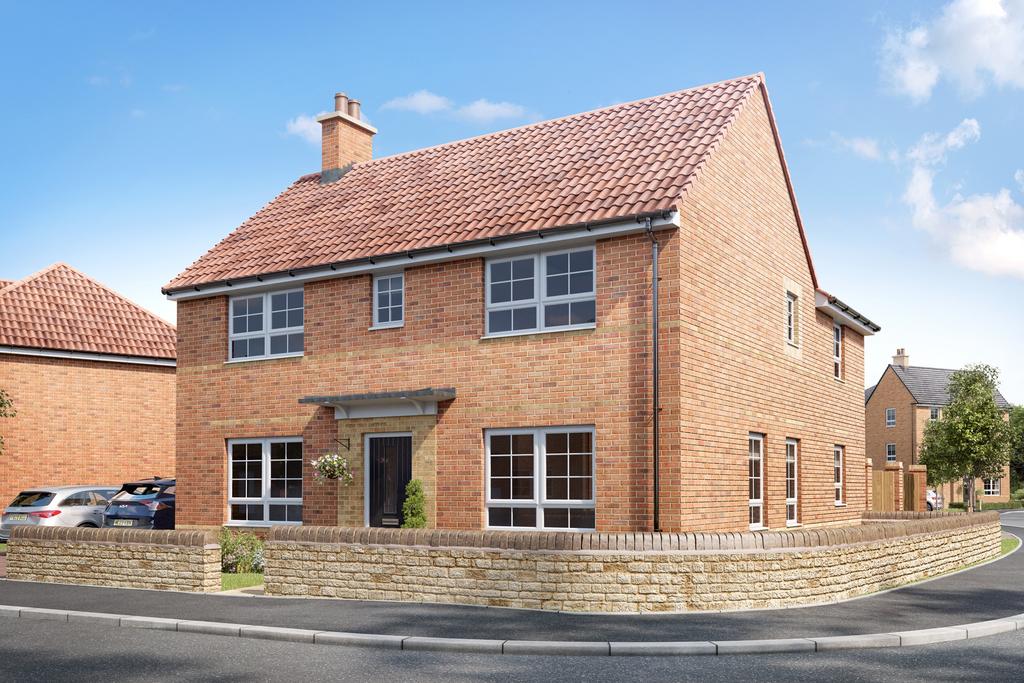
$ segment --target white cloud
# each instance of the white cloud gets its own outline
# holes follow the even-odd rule
[[[973,194],[965,197],[957,191],[947,203],[942,204],[935,198],[934,181],[937,167],[945,161],[946,154],[980,138],[980,126],[976,120],[966,119],[946,136],[927,134],[906,155],[915,163],[903,199],[912,211],[912,222],[914,227],[927,233],[945,250],[954,262],[966,268],[992,275],[1009,276],[1024,279],[1024,207],[1013,200],[1008,189],[1003,188],[994,193]]]
[[[286,122],[285,129],[287,134],[299,137],[311,144],[319,144],[321,140],[321,126],[316,120],[316,116],[301,114]]]
[[[426,114],[449,110],[453,107],[451,102],[448,98],[423,89],[406,96],[395,98],[384,103],[381,109],[392,109],[410,111],[421,114]]]
[[[894,90],[919,102],[928,99],[940,79],[952,81],[965,96],[978,96],[989,82],[1002,86],[1024,88],[1024,0],[954,0],[945,6],[937,17],[910,30],[894,29],[889,32],[882,48],[882,65],[884,78]]]
[[[872,138],[862,137],[846,138],[834,132],[832,135],[834,141],[841,147],[850,151],[855,155],[862,158],[870,160],[880,160],[884,157],[878,141]]]
[[[527,113],[523,106],[508,102],[492,102],[486,99],[479,99],[458,109],[457,114],[460,118],[476,123],[489,123],[499,119],[512,118],[524,118]]]

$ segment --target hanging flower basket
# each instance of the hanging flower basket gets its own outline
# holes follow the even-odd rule
[[[319,481],[333,480],[338,481],[344,485],[348,485],[353,481],[353,477],[348,459],[336,453],[329,453],[311,461],[315,479]]]

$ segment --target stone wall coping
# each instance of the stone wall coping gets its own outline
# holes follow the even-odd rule
[[[48,541],[73,543],[122,544],[138,544],[186,547],[211,548],[219,548],[216,534],[210,531],[194,530],[160,530],[42,526],[13,526],[11,530],[10,541]]]
[[[998,512],[967,513],[951,512],[903,512],[881,513],[870,512],[863,515],[864,524],[853,526],[759,531],[755,532],[682,532],[676,533],[632,532],[628,533],[413,529],[350,527],[276,526],[270,529],[268,543],[343,544],[474,548],[505,550],[562,551],[757,551],[840,546],[905,537],[998,522]]]

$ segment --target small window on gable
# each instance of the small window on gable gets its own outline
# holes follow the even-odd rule
[[[373,327],[396,327],[404,325],[404,273],[377,276],[374,281]]]
[[[886,408],[885,415],[885,423],[887,428],[895,427],[896,423],[896,408]]]
[[[785,320],[786,338],[787,342],[793,345],[798,345],[799,324],[798,321],[798,299],[797,295],[791,292],[787,292],[786,297],[786,307]]]
[[[843,328],[840,324],[834,324],[833,331],[834,331],[833,348],[834,378],[841,380],[843,376]]]

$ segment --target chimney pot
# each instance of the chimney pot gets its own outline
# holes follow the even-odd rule
[[[345,93],[341,92],[337,92],[334,97],[335,101],[335,112],[347,113],[348,107],[348,98]]]
[[[893,356],[892,361],[894,365],[898,365],[905,368],[909,367],[909,356],[906,352],[905,348],[901,347],[896,350],[896,355]]]
[[[350,99],[347,104],[348,108],[347,112],[349,116],[357,120],[360,120],[360,102],[354,99]]]
[[[321,124],[322,154],[322,169],[320,183],[329,183],[338,180],[354,165],[368,161],[372,158],[372,138],[376,131],[366,123],[361,121],[359,101],[348,97],[345,92],[336,92],[334,96],[335,111],[330,114],[317,117]]]

